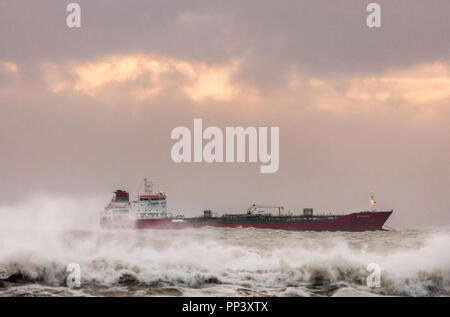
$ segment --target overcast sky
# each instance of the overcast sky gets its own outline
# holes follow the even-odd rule
[[[369,192],[375,191],[379,209],[395,209],[390,225],[401,227],[450,225],[450,2],[413,0],[380,1],[382,28],[368,28],[366,6],[370,1],[210,1],[81,1],[81,28],[67,28],[66,23],[66,6],[70,1],[0,1],[0,204],[14,203],[38,193],[81,200],[87,197],[103,197],[106,203],[116,187],[127,187],[134,195],[142,177],[147,176],[169,194],[169,210],[179,213],[194,214],[208,208],[220,212],[245,210],[250,203],[281,204],[292,211],[312,206],[318,211],[356,211],[368,208]],[[173,163],[169,152],[175,141],[170,139],[170,132],[177,126],[193,127],[193,118],[203,118],[203,126],[280,126],[280,168],[276,174],[260,174],[258,163]]]

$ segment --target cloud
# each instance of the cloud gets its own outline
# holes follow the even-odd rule
[[[150,99],[168,92],[173,94],[178,93],[195,102],[211,101],[230,101],[234,99],[244,97],[244,90],[247,90],[234,80],[233,77],[239,69],[240,61],[236,59],[222,64],[208,65],[208,64],[158,56],[137,55],[113,55],[100,58],[94,61],[63,67],[53,64],[44,65],[47,83],[51,91],[55,93],[66,92],[76,93],[109,102],[116,100],[131,99],[138,101]]]
[[[309,97],[309,103],[313,108],[331,112],[336,114],[365,113],[386,116],[397,114],[411,118],[425,117],[427,118],[435,116],[438,112],[449,105],[450,97],[450,65],[442,62],[428,63],[404,69],[387,71],[381,74],[368,76],[341,76],[337,78],[325,78],[310,76],[303,76],[297,71],[293,72],[288,86],[290,91],[301,92]]]
[[[19,91],[20,93],[20,88],[17,84],[19,76],[19,68],[17,64],[10,61],[0,60],[0,97],[12,96],[16,96]]]
[[[406,70],[388,73],[378,77],[363,78],[353,81],[349,93],[349,97],[363,99],[369,99],[374,98],[381,101],[395,98],[400,99],[412,104],[421,104],[437,102],[450,97],[450,70],[449,66],[442,63],[434,63],[414,67]]]
[[[180,96],[194,105],[217,105],[228,108],[233,105],[240,112],[256,115],[263,110],[265,115],[276,113],[299,114],[306,111],[323,111],[338,115],[362,114],[388,117],[395,116],[405,119],[432,118],[448,105],[450,97],[450,64],[439,62],[417,65],[408,68],[388,70],[378,74],[365,75],[341,74],[331,77],[303,73],[295,67],[280,85],[268,89],[247,81],[241,76],[245,70],[241,67],[249,57],[235,58],[223,64],[210,64],[183,60],[165,56],[157,56],[141,54],[107,55],[92,61],[76,63],[64,66],[53,64],[46,64],[44,68],[49,89],[54,93],[68,93],[86,96],[111,104],[115,103],[148,101],[156,97]]]
[[[17,64],[14,63],[9,61],[4,61],[0,60],[0,71],[11,73],[18,73],[19,69],[17,65]]]

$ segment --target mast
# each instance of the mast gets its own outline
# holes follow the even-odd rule
[[[144,180],[144,190],[146,194],[150,194],[154,191],[153,190],[154,183],[150,181],[145,177]]]
[[[374,192],[371,192],[370,195],[370,211],[376,211],[376,210],[375,206],[376,202],[374,198],[375,198],[375,196]]]

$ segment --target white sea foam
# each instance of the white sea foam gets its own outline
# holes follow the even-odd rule
[[[4,295],[33,294],[61,294],[106,295],[125,294],[214,296],[219,295],[276,295],[283,296],[340,295],[344,294],[357,296],[367,294],[427,296],[432,295],[450,295],[450,230],[406,230],[395,232],[333,233],[327,232],[293,232],[253,229],[226,229],[212,228],[179,230],[105,231],[98,229],[96,211],[92,209],[94,199],[85,203],[84,210],[76,210],[76,204],[69,201],[61,200],[34,210],[33,220],[28,222],[26,205],[14,210],[3,207],[0,211],[2,222],[0,234],[0,281],[5,285],[0,290]],[[70,263],[80,263],[82,287],[79,291],[65,288],[66,267]],[[382,271],[381,289],[366,287],[367,263],[378,262]],[[11,218],[3,218],[11,212],[24,213]],[[70,218],[52,218],[58,213]]]

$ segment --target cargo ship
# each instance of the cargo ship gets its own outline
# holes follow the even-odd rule
[[[304,208],[302,213],[286,212],[283,206],[259,205],[253,204],[243,213],[226,213],[218,215],[209,210],[205,210],[202,215],[195,217],[186,217],[182,215],[175,216],[167,211],[167,193],[153,190],[154,184],[144,178],[144,193],[138,195],[136,200],[130,202],[128,190],[116,190],[110,202],[100,213],[100,224],[102,228],[111,229],[121,228],[130,229],[175,229],[211,227],[244,228],[254,228],[299,231],[369,231],[382,230],[385,223],[394,210],[382,211],[376,211],[374,198],[371,194],[371,210],[342,214],[314,214],[313,208]]]

